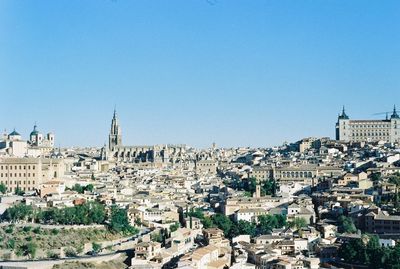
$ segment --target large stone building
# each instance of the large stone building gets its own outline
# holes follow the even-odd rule
[[[305,165],[287,166],[278,167],[266,166],[254,166],[250,176],[256,178],[258,182],[262,182],[270,179],[274,179],[281,183],[292,183],[296,182],[305,184],[314,185],[318,183],[319,179],[326,177],[341,176],[343,172],[342,173],[342,168],[334,166],[322,166],[311,164]]]
[[[61,178],[64,174],[65,168],[63,159],[39,158],[0,158],[0,183],[4,184],[9,192],[13,192],[18,188],[23,191],[32,191],[38,189],[39,185],[54,179]]]
[[[336,124],[336,140],[347,142],[377,142],[381,141],[393,143],[400,142],[400,118],[396,111],[396,107],[394,107],[392,115],[390,117],[386,116],[386,119],[382,120],[350,120],[349,116],[345,112],[344,106],[342,112],[338,117],[338,120]]]
[[[117,115],[115,110],[114,110],[109,137],[109,143],[108,147],[104,149],[104,153],[103,158],[110,160],[121,162],[132,163],[150,162],[161,163],[173,163],[181,161],[184,154],[186,150],[186,145],[164,145],[142,146],[124,146],[122,143],[122,136],[121,129]]]

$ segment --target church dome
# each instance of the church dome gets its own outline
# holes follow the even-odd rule
[[[20,135],[14,128],[13,132],[10,133],[9,136],[20,136]]]
[[[40,133],[37,131],[37,127],[38,126],[34,125],[34,129],[33,130],[30,134],[30,136],[38,135]]]

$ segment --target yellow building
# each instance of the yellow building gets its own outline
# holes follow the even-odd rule
[[[64,174],[64,164],[62,159],[33,158],[0,158],[0,183],[5,184],[8,192],[14,192],[18,188],[23,191],[30,191],[38,189],[39,185],[48,181],[62,177]]]

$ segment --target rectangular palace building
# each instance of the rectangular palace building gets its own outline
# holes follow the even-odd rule
[[[385,120],[350,120],[343,107],[342,113],[338,115],[338,120],[336,124],[336,140],[347,142],[378,142],[380,141],[392,143],[396,143],[400,142],[400,118],[396,111],[396,107],[394,107],[393,112],[389,119],[388,114]]]

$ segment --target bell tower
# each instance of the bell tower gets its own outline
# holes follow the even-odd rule
[[[109,135],[109,150],[113,150],[115,146],[120,146],[122,145],[122,141],[121,128],[120,129],[118,118],[117,119],[116,109],[114,109],[113,118],[112,118],[110,134]]]

